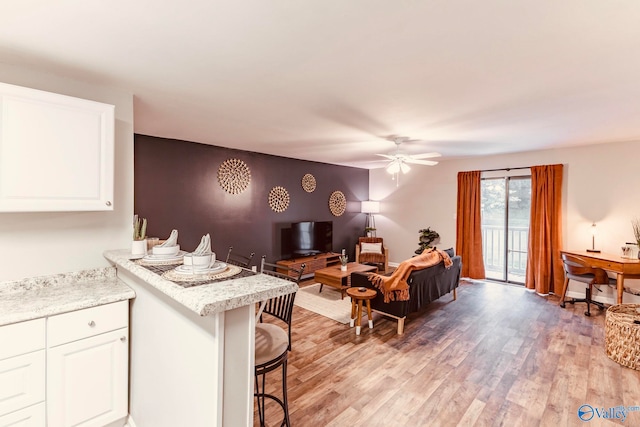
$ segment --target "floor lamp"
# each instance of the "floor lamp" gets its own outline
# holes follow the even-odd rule
[[[380,205],[379,201],[361,201],[361,212],[367,214],[365,225],[365,230],[369,228],[373,229],[371,233],[372,237],[376,235],[375,230],[376,226],[375,225],[375,219],[373,214],[379,213]]]

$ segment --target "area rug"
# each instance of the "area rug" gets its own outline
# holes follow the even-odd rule
[[[340,292],[328,286],[324,286],[322,292],[319,294],[320,284],[318,283],[312,285],[301,287],[297,293],[294,304],[305,309],[329,318],[344,324],[350,323],[351,303],[350,298],[346,296],[342,300]]]

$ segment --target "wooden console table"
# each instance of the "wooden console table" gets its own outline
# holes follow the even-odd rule
[[[603,253],[596,253],[584,251],[560,251],[563,253],[580,257],[589,263],[589,266],[601,268],[608,272],[616,273],[617,295],[617,304],[621,304],[623,299],[624,287],[624,277],[640,278],[640,259],[635,259],[623,258],[618,255]]]
[[[330,266],[340,264],[339,258],[340,254],[331,252],[325,253],[308,256],[299,257],[290,259],[277,261],[276,264],[283,267],[280,272],[291,275],[293,277],[297,277],[296,273],[289,270],[291,268],[298,270],[300,269],[302,264],[306,264],[306,267],[303,273],[305,275],[312,274],[316,271]]]

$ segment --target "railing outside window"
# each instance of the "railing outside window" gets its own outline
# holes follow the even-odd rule
[[[505,268],[505,259],[504,255],[505,247],[505,230],[503,226],[483,225],[482,230],[483,252],[486,274],[487,278],[494,278],[503,279]],[[507,258],[509,275],[508,280],[519,283],[524,283],[526,271],[528,242],[528,227],[508,227],[507,232],[509,251]]]

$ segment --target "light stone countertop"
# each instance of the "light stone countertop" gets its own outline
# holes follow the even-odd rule
[[[136,292],[116,278],[116,269],[112,267],[107,267],[76,272],[36,277],[0,283],[0,326],[54,315],[129,299],[134,298]]]
[[[252,276],[226,280],[213,283],[185,288],[137,264],[131,260],[132,256],[129,250],[109,250],[104,252],[103,256],[117,267],[122,269],[173,299],[201,316],[205,316],[260,302],[275,297],[292,293],[298,291],[298,285],[293,282],[264,274],[257,274]]]

